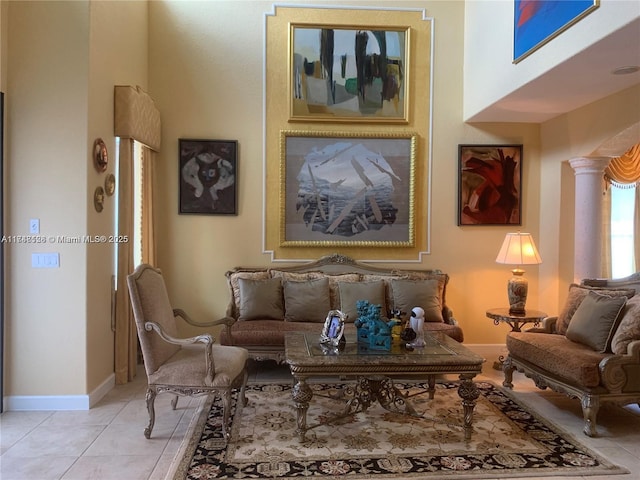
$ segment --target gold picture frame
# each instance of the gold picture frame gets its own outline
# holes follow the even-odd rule
[[[332,122],[409,123],[409,64],[410,28],[376,25],[359,25],[353,26],[291,23],[289,29],[289,99],[290,121],[328,121]]]
[[[415,167],[417,135],[413,133],[385,133],[319,132],[283,130],[281,134],[280,189],[280,246],[285,247],[413,247],[415,243]]]

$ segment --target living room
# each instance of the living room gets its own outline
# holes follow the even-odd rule
[[[156,262],[166,276],[171,301],[201,321],[223,317],[228,300],[225,272],[238,265],[257,266],[286,263],[265,249],[265,194],[277,185],[265,185],[266,166],[280,160],[265,153],[265,41],[264,24],[275,8],[272,2],[164,2],[3,2],[0,6],[2,59],[0,77],[6,108],[5,159],[5,234],[27,235],[30,219],[39,219],[42,235],[112,235],[117,211],[115,197],[107,197],[99,214],[93,204],[94,191],[106,176],[92,166],[93,140],[103,138],[110,156],[107,173],[115,173],[117,145],[114,133],[114,85],[138,85],[152,97],[162,119],[162,143],[154,161]],[[640,91],[637,74],[608,77],[607,94],[572,102],[555,92],[577,91],[588,78],[557,68],[617,32],[630,30],[637,40],[639,14],[637,2],[600,0],[598,8],[521,61],[512,64],[513,2],[387,1],[349,2],[357,8],[416,9],[433,20],[432,92],[418,92],[430,104],[430,177],[417,180],[429,186],[430,204],[419,224],[424,228],[424,241],[414,258],[400,262],[386,249],[374,254],[385,264],[440,269],[451,275],[447,299],[465,332],[465,344],[502,349],[509,326],[495,324],[484,315],[487,309],[505,305],[509,267],[494,262],[508,226],[462,226],[457,225],[458,144],[523,144],[522,224],[515,228],[533,234],[543,262],[526,268],[529,281],[528,307],[555,314],[561,310],[569,284],[575,281],[575,174],[568,161],[589,156],[624,132],[636,132],[626,148],[638,142]],[[115,346],[112,324],[112,280],[115,251],[109,244],[6,245],[5,292],[4,404],[29,401],[40,408],[97,402],[113,386]],[[237,215],[179,215],[178,139],[238,140]],[[545,76],[559,76],[560,83],[521,103],[517,93]],[[60,268],[32,269],[31,254],[42,251],[59,253]],[[344,2],[280,2],[284,4],[345,7]],[[357,248],[340,252],[363,259]],[[627,64],[639,64],[637,48]],[[195,335],[195,329],[184,328],[180,334]],[[354,128],[344,123],[341,132]]]

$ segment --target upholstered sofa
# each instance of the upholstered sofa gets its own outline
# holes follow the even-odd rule
[[[613,280],[584,280],[579,284],[570,285],[567,300],[559,316],[545,318],[540,328],[533,328],[525,332],[511,332],[507,334],[506,344],[509,353],[503,365],[505,387],[513,388],[512,376],[515,369],[534,380],[536,386],[564,393],[581,401],[584,419],[584,433],[589,436],[596,436],[596,419],[600,405],[606,402],[622,405],[640,402],[640,292],[640,272],[623,279]]]
[[[446,291],[450,276],[438,270],[409,270],[379,267],[360,262],[343,255],[333,254],[308,263],[285,267],[276,266],[260,268],[236,267],[226,273],[230,294],[230,298],[225,318],[217,321],[225,326],[220,334],[220,344],[245,347],[252,358],[259,360],[272,359],[280,362],[284,360],[284,338],[286,333],[292,331],[318,332],[319,336],[329,310],[340,310],[347,315],[345,336],[355,338],[356,330],[353,324],[357,317],[356,301],[365,300],[382,306],[381,311],[389,314],[394,308],[406,313],[417,305],[425,309],[425,331],[442,331],[458,341],[463,342],[463,332],[446,302]]]

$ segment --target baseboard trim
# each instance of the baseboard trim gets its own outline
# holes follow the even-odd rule
[[[85,395],[53,395],[31,396],[6,396],[4,400],[5,411],[57,411],[88,410],[97,404],[115,385],[115,374],[112,373],[109,377],[90,393]]]

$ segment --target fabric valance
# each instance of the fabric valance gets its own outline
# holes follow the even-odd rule
[[[159,151],[161,142],[161,127],[160,112],[155,106],[153,99],[139,87],[127,86],[114,86],[115,106],[114,135],[123,138],[131,138],[147,146],[154,151]]]
[[[606,182],[615,186],[622,188],[640,184],[640,144],[636,144],[623,155],[612,159],[604,172],[604,177]]]

